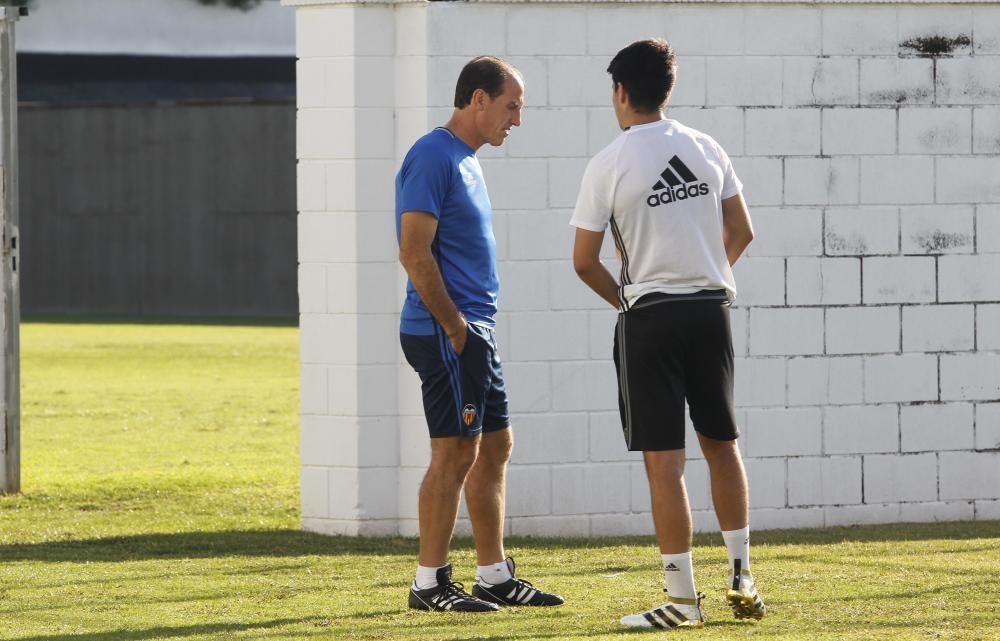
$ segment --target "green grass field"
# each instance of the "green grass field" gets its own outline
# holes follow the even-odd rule
[[[298,532],[297,445],[297,331],[290,327],[258,327],[31,323],[22,327],[22,495],[0,497],[0,639],[22,641],[100,641],[257,639],[518,640],[670,638],[732,640],[1000,639],[1000,523],[908,525],[755,533],[754,571],[772,614],[760,623],[734,622],[721,601],[725,556],[719,535],[698,537],[695,552],[699,588],[708,593],[709,624],[700,631],[638,633],[620,630],[616,619],[659,602],[661,580],[652,539],[575,540],[517,539],[508,542],[525,576],[568,597],[568,606],[551,610],[512,609],[488,615],[414,613],[405,610],[405,594],[415,563],[415,540],[322,537]],[[458,580],[471,582],[475,557],[468,541],[457,541],[452,558]]]

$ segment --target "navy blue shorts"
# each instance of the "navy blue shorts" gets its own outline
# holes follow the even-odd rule
[[[461,356],[455,352],[448,337],[438,325],[434,336],[400,334],[400,342],[407,361],[421,378],[424,409],[431,437],[470,436],[505,429],[510,425],[507,396],[493,328],[469,323],[467,340]]]

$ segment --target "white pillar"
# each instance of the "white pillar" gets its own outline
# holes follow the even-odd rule
[[[398,343],[399,274],[394,229],[394,200],[395,140],[394,136],[395,42],[394,8],[388,3],[347,3],[286,0],[285,4],[296,5],[298,73],[298,232],[301,360],[301,479],[303,526],[308,530],[333,534],[395,534],[398,530],[398,470],[399,464],[398,391],[399,354]]]

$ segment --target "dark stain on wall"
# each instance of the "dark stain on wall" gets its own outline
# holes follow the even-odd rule
[[[969,246],[971,243],[971,238],[966,235],[954,233],[947,233],[940,231],[936,231],[926,234],[922,234],[914,236],[916,243],[928,253],[940,253],[944,250],[952,248]]]
[[[961,33],[960,35],[952,37],[937,35],[932,35],[913,38],[904,41],[899,44],[901,48],[921,56],[939,56],[951,54],[956,47],[966,47],[971,46],[971,38]]]

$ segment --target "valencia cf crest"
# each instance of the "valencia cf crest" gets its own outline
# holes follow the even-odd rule
[[[466,404],[463,409],[463,419],[466,426],[471,426],[475,420],[477,412],[475,406],[471,404]]]

